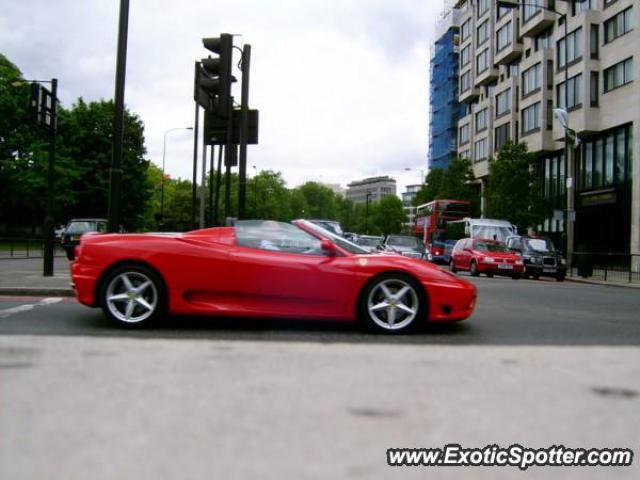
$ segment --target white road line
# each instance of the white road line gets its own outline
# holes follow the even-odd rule
[[[36,304],[26,304],[6,309],[0,310],[0,319],[8,318],[10,316],[15,314],[24,312],[29,311],[33,309],[38,306],[44,306],[58,303],[62,301],[62,298],[50,297],[42,300]]]

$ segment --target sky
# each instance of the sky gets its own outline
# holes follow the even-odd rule
[[[234,45],[242,47],[245,42],[252,46],[249,106],[260,110],[259,145],[248,146],[248,175],[266,169],[280,171],[290,189],[310,180],[343,185],[369,176],[388,175],[397,179],[399,195],[407,184],[419,183],[427,168],[429,80],[429,53],[435,22],[443,7],[441,0],[130,0],[125,103],[129,110],[139,115],[145,126],[147,157],[161,167],[165,134],[169,129],[194,126],[193,78],[194,62],[210,54],[202,45],[202,38],[234,33]],[[14,63],[28,80],[58,78],[60,101],[69,108],[81,97],[86,101],[114,98],[119,0],[3,0],[0,15],[0,51]],[[173,177],[191,178],[193,166],[193,132],[177,129],[166,135],[165,170]],[[236,83],[233,93],[239,103],[240,83]]]

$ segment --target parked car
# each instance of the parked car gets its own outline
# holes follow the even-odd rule
[[[108,318],[123,326],[142,326],[160,318],[165,314],[235,317],[317,318],[326,320],[353,321],[360,320],[373,329],[384,333],[397,334],[429,321],[450,321],[466,319],[473,312],[476,300],[476,287],[431,264],[396,255],[370,254],[356,245],[305,220],[296,220],[292,224],[270,221],[238,221],[235,226],[211,228],[179,234],[127,234],[87,235],[81,238],[77,258],[70,268],[78,302],[91,307],[101,307]]]
[[[339,222],[334,220],[316,219],[311,219],[309,221],[325,229],[330,231],[330,232],[340,236],[344,236],[344,232]]]
[[[377,252],[383,248],[384,237],[380,236],[368,235],[361,235],[356,239],[355,243],[361,247],[369,252]]]
[[[537,280],[541,276],[548,276],[556,278],[559,281],[563,281],[566,276],[566,262],[559,252],[555,248],[551,240],[545,237],[521,236],[509,236],[506,241],[506,245],[509,250],[522,256],[525,269],[523,275],[526,278],[530,276]]]
[[[388,235],[383,244],[384,250],[400,254],[407,257],[420,259],[424,257],[425,249],[424,245],[420,239],[416,237],[403,235]]]
[[[98,218],[81,218],[79,219],[72,219],[65,228],[61,244],[64,249],[69,260],[74,260],[74,253],[75,247],[79,244],[81,236],[85,233],[90,232],[107,232],[107,220]]]
[[[524,271],[524,264],[522,258],[518,255],[509,251],[504,243],[496,240],[466,238],[458,241],[454,247],[451,255],[451,259],[449,263],[450,269],[454,273],[460,270],[469,271],[472,276],[478,276],[481,272],[490,277],[494,275],[505,275],[510,276],[514,279],[519,279]]]

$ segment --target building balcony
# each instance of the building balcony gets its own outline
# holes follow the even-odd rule
[[[520,33],[520,37],[533,37],[552,26],[558,17],[559,16],[552,11],[540,9],[532,15],[525,18],[525,14],[527,10],[527,7],[521,7],[520,16],[521,20]],[[551,0],[543,0],[542,5],[545,7],[550,7]]]
[[[463,92],[460,92],[459,95],[458,99],[459,103],[468,102],[472,101],[476,99],[480,96],[481,90],[481,89],[476,87],[472,87]]]

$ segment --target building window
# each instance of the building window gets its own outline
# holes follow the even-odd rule
[[[525,24],[528,21],[534,16],[541,11],[541,7],[544,0],[529,0],[523,7],[523,20]]]
[[[510,88],[500,93],[495,96],[496,102],[496,117],[500,117],[500,116],[510,112],[511,108],[511,90]]]
[[[497,19],[500,19],[506,15],[510,12],[511,12],[511,8],[506,7],[502,6],[498,6],[497,11]]]
[[[509,123],[500,126],[495,129],[495,150],[498,151],[510,138],[510,124]]]
[[[559,84],[556,89],[557,99],[557,105],[561,108],[569,110],[573,108],[580,107],[582,104],[582,73],[569,79],[567,84],[568,86],[566,94],[568,97],[568,106],[565,102],[565,81]]]
[[[465,42],[470,36],[471,32],[471,21],[470,19],[466,21],[465,21],[461,27],[461,42]]]
[[[593,10],[597,10],[597,0],[584,0],[578,1],[574,0],[572,1],[573,5],[572,4],[573,15],[579,14],[584,11]]]
[[[498,30],[496,36],[497,36],[496,41],[496,51],[500,52],[508,47],[512,42],[512,22],[510,21]]]
[[[489,8],[490,4],[490,0],[478,0],[478,10],[477,15],[479,19],[484,13],[486,13]]]
[[[474,161],[477,162],[482,161],[487,159],[487,139],[485,138],[475,142],[474,147]]]
[[[563,68],[567,65],[579,60],[582,56],[582,27],[581,27],[568,34],[567,39],[563,38],[557,42],[557,48],[558,68]],[[565,42],[567,42],[567,51],[566,53],[567,59],[565,59]]]
[[[467,149],[460,152],[459,157],[463,159],[467,159],[470,158],[469,155],[469,150]]]
[[[465,124],[459,128],[459,141],[460,145],[462,145],[468,143],[470,139],[470,126],[469,124]]]
[[[599,103],[599,73],[591,71],[590,74],[590,103],[591,107],[598,107]]]
[[[609,43],[632,30],[634,26],[633,23],[633,7],[629,7],[629,8],[612,17],[612,18],[604,22],[604,40],[605,44]]]
[[[477,26],[477,31],[476,46],[480,46],[489,40],[489,20],[485,20],[478,28]]]
[[[471,73],[472,72],[468,71],[461,75],[460,80],[461,85],[460,86],[460,91],[463,93],[471,89]]]
[[[538,51],[542,49],[546,49],[551,48],[552,29],[548,29],[543,32],[535,37],[535,51]]]
[[[476,113],[475,118],[475,132],[477,133],[487,129],[488,127],[488,108],[486,108]]]
[[[597,59],[599,55],[599,26],[596,24],[591,24],[590,35],[590,53],[592,59]]]
[[[534,92],[540,88],[540,62],[523,72],[522,77],[522,93],[523,97],[524,97]]]
[[[471,47],[472,46],[468,45],[462,49],[460,55],[460,67],[464,67],[470,63],[470,53]]]
[[[489,69],[489,65],[488,48],[484,50],[484,51],[477,55],[476,62],[476,74],[479,75]]]
[[[525,134],[532,132],[540,128],[540,101],[522,110],[522,133]]]
[[[633,80],[633,58],[629,58],[604,70],[604,89],[605,93],[629,83]]]

